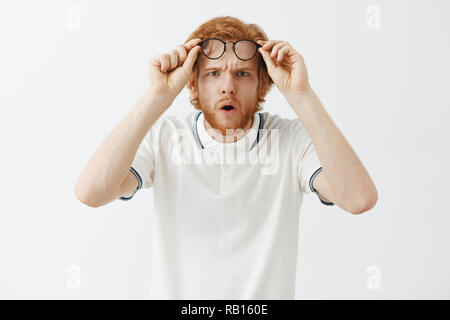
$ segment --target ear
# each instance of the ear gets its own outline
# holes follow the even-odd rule
[[[264,87],[259,87],[258,90],[258,98],[263,99],[264,99],[268,92],[269,87],[267,85]]]
[[[193,80],[188,83],[188,89],[190,93],[190,96],[193,98],[197,98],[198,93],[197,88],[195,84],[195,80]]]
[[[195,73],[196,74],[195,78],[193,74],[192,74],[188,77],[188,81],[187,86],[191,94],[191,97],[196,98],[198,94],[197,85],[197,81],[200,65],[200,61],[201,57],[200,53],[196,60],[193,67],[193,73],[195,69]]]

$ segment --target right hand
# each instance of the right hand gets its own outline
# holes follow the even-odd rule
[[[166,53],[160,54],[152,58],[150,62],[149,72],[150,82],[150,91],[155,94],[169,97],[173,99],[179,94],[186,84],[188,78],[192,72],[193,66],[197,58],[198,53],[201,51],[201,47],[197,45],[202,39],[193,39],[183,44],[178,45],[175,49]]]

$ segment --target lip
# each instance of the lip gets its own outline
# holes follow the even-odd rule
[[[234,107],[233,109],[229,110],[224,109],[220,109],[220,112],[223,112],[225,114],[231,114],[237,111],[236,110]]]
[[[221,111],[228,112],[232,112],[236,110],[238,106],[238,105],[235,101],[231,100],[228,100],[224,101],[219,104],[219,108]],[[233,109],[228,111],[223,109],[222,108],[227,105],[232,105],[233,107]]]

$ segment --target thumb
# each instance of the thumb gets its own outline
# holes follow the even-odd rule
[[[258,50],[261,54],[265,62],[268,69],[268,71],[272,71],[276,66],[270,55],[268,51],[264,50],[261,46]]]
[[[193,66],[197,58],[199,52],[201,48],[201,47],[197,45],[193,47],[189,52],[186,59],[183,64],[182,67],[186,74],[189,75],[191,74]]]

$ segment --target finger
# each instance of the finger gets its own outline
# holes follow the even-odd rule
[[[185,43],[184,42],[184,46],[188,51],[190,50],[198,44],[201,40],[200,38],[197,38],[193,39]]]
[[[272,48],[271,57],[274,58],[277,56],[278,51],[281,47],[283,44],[281,43],[279,43],[275,45]]]
[[[273,40],[269,40],[263,45],[263,49],[266,50],[268,50],[272,48],[275,43]]]
[[[175,49],[178,55],[178,65],[176,66],[179,66],[183,64],[187,56],[187,51],[183,45],[178,45]]]
[[[270,50],[275,44],[279,42],[279,41],[272,40],[268,40],[263,46],[263,49],[266,50]]]
[[[262,48],[267,42],[267,40],[258,40],[256,42],[260,45],[261,45]]]
[[[161,63],[161,71],[165,74],[170,66],[170,59],[168,54],[166,53],[162,55],[160,59]]]
[[[269,71],[274,69],[276,67],[273,60],[270,56],[268,51],[267,51],[262,48],[258,48],[258,50],[261,54],[262,55],[267,67]]]
[[[170,62],[169,70],[172,70],[176,68],[178,64],[178,55],[177,51],[173,50],[169,52],[169,56]]]
[[[277,64],[281,63],[283,61],[285,54],[286,52],[287,54],[288,49],[287,47],[283,47],[285,48],[281,48],[278,52],[277,59]]]
[[[193,66],[196,60],[197,60],[198,54],[201,51],[201,47],[199,46],[194,46],[189,52],[187,55],[187,57],[182,66],[183,70],[184,68],[185,73],[189,75],[192,72]]]

